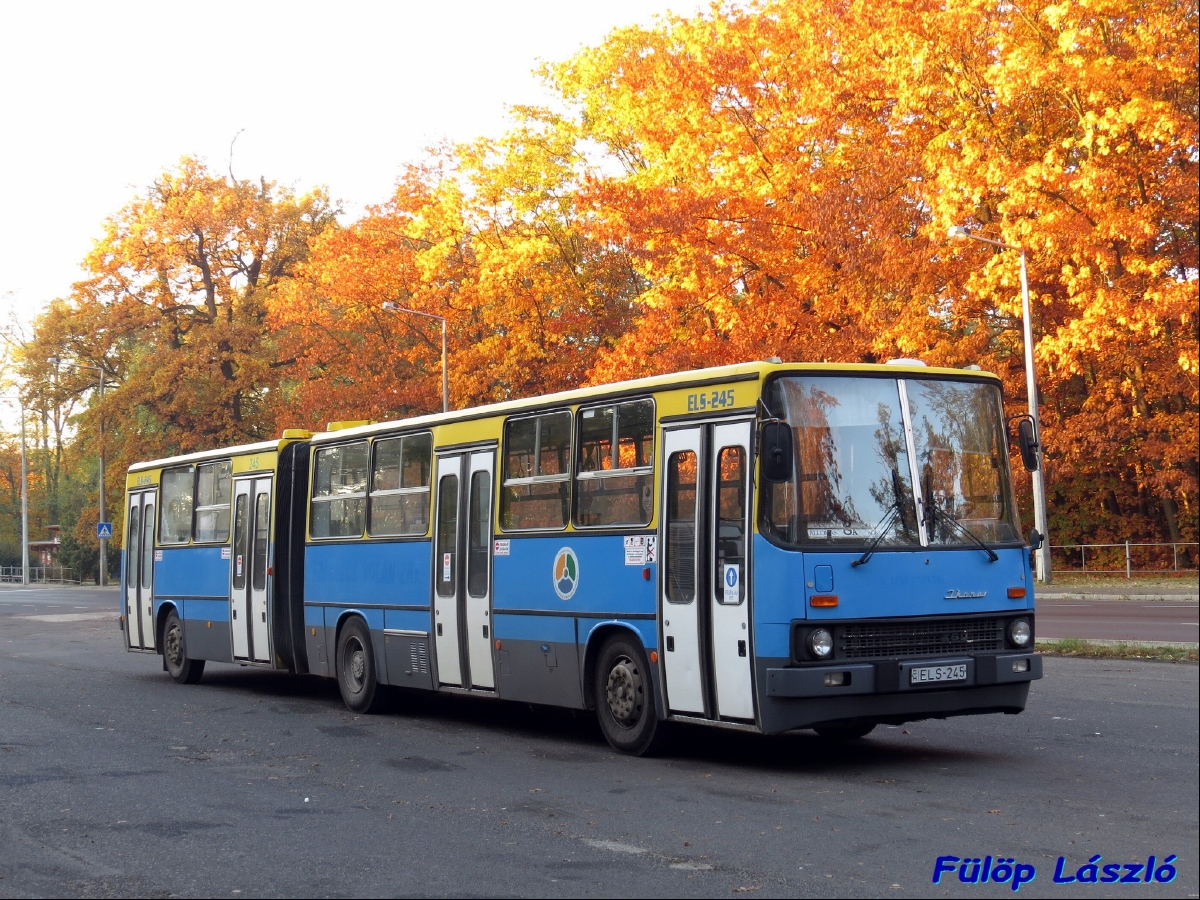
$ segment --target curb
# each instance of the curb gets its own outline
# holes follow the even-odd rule
[[[1175,594],[1153,593],[1138,594],[1130,593],[1113,594],[1052,592],[1039,592],[1035,587],[1035,600],[1050,602],[1058,601],[1119,602],[1141,601],[1148,602],[1183,602],[1200,603],[1200,594]]]

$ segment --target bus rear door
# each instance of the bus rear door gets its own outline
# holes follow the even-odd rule
[[[130,650],[154,650],[156,646],[153,603],[153,573],[156,491],[141,491],[129,495],[126,522],[127,533],[125,545],[125,612],[127,645]]]

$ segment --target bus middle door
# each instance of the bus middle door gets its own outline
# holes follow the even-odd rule
[[[494,451],[490,450],[438,455],[436,474],[437,485],[432,598],[435,653],[439,685],[491,691],[495,689],[490,612],[491,602],[491,559],[493,547],[492,514]]]
[[[272,477],[237,478],[234,483],[234,517],[230,601],[230,626],[233,644],[233,658],[239,661],[270,662],[268,611],[268,575]]]

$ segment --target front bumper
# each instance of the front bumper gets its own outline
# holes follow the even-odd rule
[[[942,658],[892,659],[813,666],[778,665],[784,661],[764,661],[760,669],[762,728],[768,733],[825,725],[867,721],[894,724],[920,719],[995,712],[1016,713],[1024,710],[1030,683],[1042,677],[1042,656],[1034,651],[973,655],[955,655]],[[928,682],[913,678],[913,671],[964,665],[965,678],[952,681]]]

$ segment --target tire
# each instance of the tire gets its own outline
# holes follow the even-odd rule
[[[865,724],[817,727],[813,730],[821,737],[828,740],[845,741],[863,738],[875,729],[876,725],[872,723]]]
[[[604,644],[595,670],[593,692],[599,724],[608,743],[617,751],[636,756],[651,755],[663,749],[668,731],[667,723],[659,721],[655,707],[651,671],[641,648],[629,639],[613,638]]]
[[[369,632],[363,620],[351,617],[344,625],[338,639],[336,658],[337,679],[342,699],[349,710],[359,713],[369,713],[377,709],[380,693],[375,666],[373,647]]]
[[[173,611],[168,614],[163,633],[163,652],[164,666],[172,678],[179,684],[194,684],[199,682],[204,671],[205,661],[188,657],[182,624],[177,614]]]

